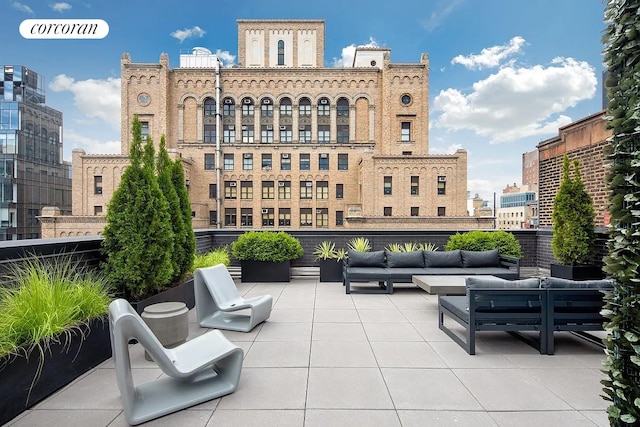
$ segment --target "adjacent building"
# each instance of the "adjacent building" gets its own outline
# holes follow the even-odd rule
[[[519,188],[514,182],[513,186],[509,185],[503,190],[497,210],[496,219],[496,228],[505,230],[509,229],[532,228],[537,228],[537,203],[536,192],[531,190],[528,185],[523,185]]]
[[[12,240],[41,238],[41,230],[38,218],[43,207],[54,206],[59,214],[71,214],[71,165],[63,160],[63,143],[62,139],[63,117],[61,112],[46,106],[45,78],[22,65],[0,65],[2,76],[0,83],[0,240]]]
[[[121,156],[94,156],[77,150],[73,156],[74,180],[73,214],[79,221],[63,231],[63,219],[57,217],[57,235],[74,234],[73,227],[84,227],[99,233],[101,217],[127,163],[131,122],[136,115],[142,123],[143,133],[158,143],[163,134],[173,155],[183,159],[191,202],[194,227],[269,229],[398,228],[492,228],[493,219],[472,217],[467,213],[467,151],[459,150],[453,155],[429,155],[429,60],[424,53],[416,63],[392,63],[391,49],[384,47],[357,47],[352,67],[324,67],[325,22],[321,20],[238,20],[238,65],[222,67],[219,59],[204,47],[180,56],[180,67],[170,68],[168,54],[161,54],[158,63],[135,63],[126,52],[121,59],[122,105]]]

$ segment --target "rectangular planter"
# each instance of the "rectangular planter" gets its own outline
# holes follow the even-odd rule
[[[36,349],[28,358],[23,355],[15,356],[10,356],[0,359],[0,425],[4,424],[22,412],[28,409],[107,359],[111,356],[111,347],[108,318],[92,320],[88,326],[81,326],[81,331],[73,332],[68,340],[63,336],[59,343],[52,343],[49,350],[45,350],[44,361],[40,375],[36,382],[32,385],[42,357]]]
[[[550,264],[550,272],[551,276],[570,280],[590,280],[601,279],[604,277],[604,273],[600,267],[592,266],[576,266],[557,264]]]
[[[290,262],[289,260],[281,262],[268,262],[248,260],[241,260],[241,282],[289,282],[291,277],[290,270]]]
[[[169,288],[164,291],[143,300],[130,303],[140,315],[147,306],[158,303],[167,302],[184,302],[189,310],[195,307],[195,299],[193,285],[193,278],[192,278],[179,285]]]
[[[342,260],[328,259],[319,259],[320,269],[320,282],[342,282],[343,264]]]

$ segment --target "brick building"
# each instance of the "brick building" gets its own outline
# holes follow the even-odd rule
[[[180,56],[180,68],[170,68],[168,54],[160,54],[159,63],[134,63],[126,52],[121,59],[121,156],[98,156],[76,151],[73,158],[74,178],[73,216],[88,218],[86,225],[98,234],[100,229],[94,217],[102,215],[127,163],[131,121],[138,115],[145,134],[152,136],[156,145],[163,134],[173,155],[183,159],[192,207],[194,227],[251,228],[330,228],[492,228],[492,218],[472,218],[467,211],[467,152],[459,149],[454,155],[430,155],[428,142],[429,112],[429,62],[426,53],[415,63],[392,63],[390,48],[357,47],[352,68],[323,67],[325,24],[324,20],[238,20],[238,66],[221,67],[217,58],[204,48],[194,48],[190,54]],[[57,218],[56,236],[73,234],[77,223],[65,231],[63,218]],[[43,232],[54,218],[43,217]]]

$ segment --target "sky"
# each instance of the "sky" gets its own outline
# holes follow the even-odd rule
[[[124,1],[50,0],[0,0],[0,64],[23,65],[44,76],[47,83],[47,105],[64,113],[64,159],[70,161],[73,148],[81,148],[92,155],[120,153],[120,57],[128,51],[133,62],[158,63],[161,52],[168,53],[171,67],[179,67],[179,55],[199,46],[213,50],[228,67],[237,61],[237,19],[324,19],[326,28],[324,67],[349,66],[356,45],[373,45],[391,48],[391,62],[419,62],[422,52],[430,57],[430,124],[429,151],[433,154],[450,154],[461,148],[468,151],[468,191],[490,201],[508,185],[522,184],[522,153],[534,150],[541,141],[557,135],[559,127],[600,111],[602,107],[602,37],[604,4],[601,0],[406,0],[399,2],[376,0],[326,0],[322,1],[262,0],[184,0],[180,3],[145,0]],[[25,39],[18,28],[25,19],[103,19],[109,26],[108,35],[102,39]]]

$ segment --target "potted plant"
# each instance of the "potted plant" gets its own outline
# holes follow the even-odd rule
[[[464,233],[457,233],[451,236],[445,245],[445,251],[449,251],[458,249],[472,251],[483,251],[497,249],[500,255],[516,258],[522,258],[522,250],[520,244],[513,234],[502,230],[488,231],[475,230]]]
[[[553,233],[551,245],[554,257],[558,260],[559,264],[551,263],[551,276],[574,280],[598,279],[603,277],[601,268],[593,265],[594,257],[594,252],[593,244],[596,240],[594,220],[595,215],[591,198],[585,189],[580,174],[578,160],[573,161],[573,173],[571,175],[569,157],[565,154],[563,161],[563,174],[559,189],[554,200],[552,219],[552,229]]]
[[[5,280],[12,285],[0,289],[0,425],[5,423],[111,356],[111,348],[107,318],[108,306],[111,300],[109,283],[104,275],[72,263],[71,256],[62,256],[46,261],[40,258],[30,258],[23,262],[12,264],[11,270]]]
[[[285,232],[265,231],[250,231],[239,236],[237,240],[232,243],[232,255],[241,262],[241,282],[290,282],[290,261],[301,257],[305,253],[298,239]]]
[[[336,250],[335,243],[330,241],[323,241],[315,247],[313,254],[316,261],[319,261],[320,271],[320,282],[338,282],[342,280],[343,260],[346,254],[345,249]]]
[[[356,237],[352,239],[347,243],[348,249],[353,251],[362,252],[367,252],[371,251],[371,245],[369,239],[362,237]]]

